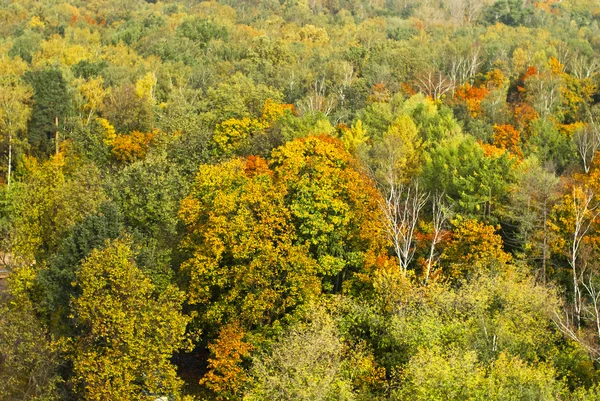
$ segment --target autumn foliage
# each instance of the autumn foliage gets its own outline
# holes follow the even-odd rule
[[[229,400],[237,398],[240,394],[247,377],[246,373],[242,365],[244,358],[248,357],[253,348],[252,345],[244,341],[244,337],[245,333],[238,323],[234,322],[225,326],[220,330],[217,338],[209,347],[212,356],[208,359],[208,373],[200,380],[200,384],[204,385],[214,393],[216,394],[216,400]]]
[[[74,1],[6,0],[0,6],[0,401],[193,401],[530,401],[600,401],[600,9],[595,1],[525,0],[348,0]]]
[[[507,124],[503,125],[494,125],[494,136],[493,140],[495,145],[501,148],[509,151],[518,157],[522,158],[523,154],[520,148],[520,134],[512,125]]]
[[[496,233],[497,228],[475,220],[462,220],[455,223],[456,227],[453,231],[449,244],[442,255],[442,260],[444,263],[444,269],[447,275],[454,278],[459,278],[470,274],[474,274],[478,271],[484,268],[497,265],[501,267],[511,260],[511,256],[504,251],[502,238]]]
[[[464,85],[458,88],[455,93],[455,97],[456,99],[464,101],[471,116],[474,117],[481,113],[481,101],[489,94],[489,90],[483,86],[476,87],[466,82]]]
[[[155,131],[148,133],[143,133],[138,131],[134,131],[129,134],[117,134],[112,141],[112,148],[111,150],[113,155],[118,162],[129,163],[143,158],[148,151],[153,139],[155,138],[159,131]]]

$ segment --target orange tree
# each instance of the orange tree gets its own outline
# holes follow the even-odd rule
[[[494,125],[494,144],[502,149],[505,149],[520,158],[523,158],[523,153],[520,147],[520,133],[512,125],[508,124],[502,125]]]
[[[250,343],[244,341],[245,332],[240,326],[238,322],[235,321],[222,327],[217,338],[209,347],[212,357],[208,359],[208,373],[200,380],[200,384],[203,384],[215,394],[217,400],[226,400],[239,398],[243,385],[247,379],[246,373],[242,365],[243,359],[249,357],[253,347]]]

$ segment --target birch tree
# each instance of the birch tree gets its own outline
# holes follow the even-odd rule
[[[445,193],[436,193],[431,197],[432,207],[432,239],[430,244],[429,255],[427,261],[425,276],[425,283],[427,284],[433,268],[439,258],[436,254],[436,247],[442,239],[444,226],[446,225],[450,212],[449,208],[444,203]]]
[[[384,218],[384,227],[396,253],[400,267],[405,276],[409,266],[413,259],[415,251],[415,234],[419,219],[419,213],[426,203],[428,195],[421,191],[417,183],[411,186],[397,185],[392,184],[389,188],[386,198],[380,202]]]
[[[589,231],[594,220],[600,215],[600,211],[597,204],[593,204],[594,194],[589,189],[573,186],[572,193],[572,197],[573,229],[570,241],[570,245],[569,264],[572,270],[574,319],[577,327],[581,328],[582,298],[581,283],[583,276],[583,266],[580,266],[579,261],[580,252],[585,238]]]
[[[31,113],[31,109],[28,104],[32,95],[30,88],[12,80],[0,83],[0,133],[8,144],[7,167],[7,186],[10,187],[13,161],[13,155],[15,143],[19,133],[25,130],[29,117]]]

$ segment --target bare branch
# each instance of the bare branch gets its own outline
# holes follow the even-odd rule
[[[415,231],[418,224],[419,214],[426,203],[428,195],[420,190],[418,184],[406,187],[390,181],[387,195],[380,203],[380,207],[383,213],[385,230],[388,236],[391,241],[398,259],[399,265],[405,275],[414,256]]]
[[[582,279],[583,271],[578,264],[579,251],[584,239],[588,232],[593,222],[600,214],[598,209],[598,205],[591,206],[594,195],[591,190],[573,186],[572,196],[574,219],[574,224],[573,235],[571,241],[571,246],[569,263],[572,269],[573,289],[573,303],[575,310],[575,319],[578,329],[581,325],[582,299],[582,295],[579,283]]]
[[[573,139],[583,163],[584,170],[587,174],[590,168],[593,163],[596,153],[600,148],[600,130],[596,124],[592,121],[583,128],[579,130],[573,135]]]
[[[443,229],[447,221],[450,214],[450,209],[444,203],[445,194],[443,192],[439,193],[436,192],[432,198],[432,213],[433,235],[430,246],[430,249],[425,276],[425,283],[427,284],[433,267],[437,261],[435,249],[437,245],[442,239]]]

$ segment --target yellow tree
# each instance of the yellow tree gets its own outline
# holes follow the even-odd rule
[[[374,163],[376,167],[376,178],[379,183],[386,187],[395,186],[408,182],[411,178],[416,176],[419,171],[422,154],[422,144],[417,127],[411,117],[403,115],[395,120],[389,127],[382,140],[374,146]]]
[[[14,211],[12,252],[14,257],[27,261],[43,259],[54,251],[63,234],[76,223],[95,211],[106,198],[101,185],[98,169],[90,165],[72,165],[73,160],[59,153],[43,163],[31,158],[24,158],[21,182],[15,183],[11,198]]]
[[[11,175],[13,160],[12,160],[14,144],[18,134],[26,129],[27,122],[31,114],[30,102],[33,94],[31,88],[23,84],[20,78],[27,68],[27,64],[18,58],[13,60],[7,57],[3,57],[0,61],[0,134],[8,143],[7,184],[10,188]],[[8,52],[8,49],[0,48],[1,52]]]
[[[257,133],[270,127],[276,122],[287,114],[293,111],[293,105],[277,103],[270,99],[267,99],[264,104],[262,114],[260,118],[252,118],[248,117],[228,119],[216,125],[213,139],[220,151],[226,154],[234,153],[247,144],[250,139]]]
[[[496,234],[497,228],[475,220],[467,220],[457,219],[454,223],[456,227],[453,232],[450,243],[444,251],[441,257],[443,268],[448,275],[453,278],[459,278],[474,273],[477,269],[494,264],[504,265],[511,260],[511,256],[503,250],[503,241],[500,235]]]
[[[321,289],[317,263],[311,259],[306,246],[297,243],[297,233],[291,222],[290,210],[285,204],[286,188],[275,182],[266,161],[257,157],[234,159],[219,165],[202,165],[190,195],[182,201],[179,215],[189,230],[185,244],[194,255],[181,266],[189,278],[188,287],[189,304],[194,305],[199,314],[199,320],[208,338],[218,337],[209,346],[213,355],[209,361],[209,371],[200,382],[221,399],[232,399],[245,379],[240,363],[251,348],[243,340],[245,330],[265,330],[299,305],[319,294]]]
[[[367,142],[369,138],[367,132],[364,128],[361,120],[359,120],[349,128],[345,127],[342,130],[340,139],[344,145],[344,148],[349,152],[354,155],[358,155],[361,149],[365,148]]]
[[[248,117],[243,118],[239,119],[234,118],[226,120],[221,123],[217,124],[213,138],[220,150],[227,154],[233,153],[236,150],[251,136],[265,127],[258,119],[252,119]]]
[[[171,355],[183,345],[188,318],[180,312],[184,294],[171,286],[157,296],[154,286],[133,261],[134,256],[128,240],[116,240],[108,243],[103,250],[94,250],[81,266],[74,284],[80,288],[81,294],[73,300],[74,322],[80,333],[72,342],[74,378],[77,393],[83,400],[147,400],[151,397],[175,396],[179,400],[179,392],[182,382],[177,376],[175,367],[170,362]]]
[[[298,235],[291,222],[290,210],[285,204],[286,188],[273,181],[272,173],[263,159],[253,157],[248,159],[235,159],[219,165],[205,165],[201,166],[191,193],[182,203],[179,215],[188,228],[188,236],[185,243],[195,255],[183,264],[182,268],[189,276],[188,301],[199,306],[201,322],[209,326],[209,330],[234,318],[247,327],[268,325],[288,312],[299,303],[320,292],[319,282],[316,277],[317,265],[309,256],[305,244],[296,244]]]
[[[11,400],[34,401],[39,400],[52,401],[60,399],[57,389],[60,382],[58,348],[54,340],[41,323],[36,313],[36,305],[30,298],[30,294],[35,286],[34,281],[36,277],[34,269],[26,266],[14,270],[8,281],[8,287],[3,293],[0,302],[0,383],[0,400]]]
[[[89,80],[82,82],[79,86],[79,90],[85,99],[86,101],[84,108],[88,113],[86,124],[88,126],[94,114],[102,105],[105,98],[109,93],[109,89],[104,89],[104,80],[101,76],[96,78],[90,78]]]
[[[18,133],[25,130],[31,111],[29,104],[32,94],[31,89],[21,84],[15,79],[0,79],[0,132],[6,139],[8,143],[7,182],[7,186],[10,187],[11,180],[13,149],[13,145]]]

